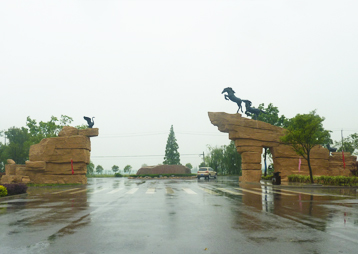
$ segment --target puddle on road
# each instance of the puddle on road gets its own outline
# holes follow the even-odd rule
[[[10,199],[12,200],[7,200],[0,202],[0,204],[9,203],[21,203],[30,202],[39,201],[43,199]]]
[[[261,243],[270,242],[277,240],[277,237],[248,237],[248,239],[257,243]]]
[[[77,230],[89,224],[90,224],[91,221],[90,214],[85,214],[87,215],[83,216],[77,220],[76,220],[72,222],[67,226],[59,230],[59,231],[52,235],[48,237],[48,241],[52,242],[56,240],[57,238],[76,233]]]

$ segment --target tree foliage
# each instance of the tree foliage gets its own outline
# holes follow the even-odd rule
[[[8,142],[7,144],[0,144],[0,170],[3,171],[7,159],[12,159],[18,164],[24,164],[26,160],[28,160],[30,146],[39,143],[42,139],[50,137],[55,137],[63,127],[71,123],[73,120],[72,118],[62,114],[60,119],[51,115],[50,121],[46,122],[40,121],[38,124],[36,120],[32,119],[28,116],[26,123],[26,127],[16,128],[18,127],[12,127],[5,131],[0,132],[0,136],[4,135]]]
[[[119,166],[115,165],[112,166],[112,171],[115,173],[119,171]]]
[[[316,114],[316,111],[313,111],[308,114],[298,114],[293,118],[288,121],[287,131],[285,135],[281,137],[281,141],[289,145],[291,145],[295,152],[302,157],[307,160],[309,168],[310,174],[311,183],[313,183],[312,169],[310,162],[310,152],[312,148],[318,145],[326,143],[330,138],[330,131],[324,129],[322,124],[325,118],[320,116]]]
[[[130,174],[131,172],[132,166],[130,165],[126,165],[123,170],[124,173]]]
[[[26,124],[29,130],[31,137],[30,141],[31,139],[32,144],[36,144],[40,142],[42,139],[52,137],[56,137],[63,127],[68,125],[74,120],[70,117],[62,114],[60,119],[56,118],[58,117],[51,116],[51,117],[50,121],[46,122],[40,121],[38,124],[35,119],[31,119],[28,115]]]
[[[199,165],[199,167],[206,167],[206,165],[205,161],[201,162]],[[205,160],[205,158],[203,159]]]
[[[89,175],[93,175],[95,167],[95,166],[91,160],[90,162],[87,166],[87,173],[85,174]]]
[[[209,151],[205,157],[205,165],[201,164],[199,165],[200,167],[204,166],[208,166],[212,168],[220,174],[224,175],[233,174],[241,174],[241,155],[237,152],[236,147],[234,141],[231,141],[229,145],[225,145],[220,147],[214,147],[208,146]]]
[[[186,165],[185,163],[185,167],[186,167],[190,169],[194,168],[193,167],[191,163],[187,163]]]
[[[0,157],[2,164],[2,166],[6,164],[6,159],[12,159],[18,164],[25,164],[25,161],[28,160],[29,153],[29,149],[31,144],[30,140],[30,135],[25,127],[20,128],[12,127],[5,131],[4,134],[8,141],[7,145],[2,145],[0,150],[1,152]]]
[[[170,132],[168,137],[165,151],[165,155],[163,164],[166,165],[180,165],[180,155],[178,151],[179,147],[176,140],[175,135],[173,128],[173,124],[170,129]]]
[[[342,140],[340,141],[335,141],[335,146],[338,147],[337,151],[343,151],[352,153],[350,154],[354,154],[355,150],[358,150],[358,133],[354,133],[343,139],[343,146],[342,144]]]
[[[4,145],[0,142],[0,172],[4,172],[6,170],[4,169],[5,165],[6,159],[3,159],[7,157],[3,155],[5,155],[4,151],[5,153],[6,146]]]
[[[104,169],[103,168],[101,165],[97,165],[96,170],[97,173],[100,174],[102,173]]]
[[[273,106],[273,105],[271,102],[265,109],[264,104],[265,103],[261,103],[258,108],[266,112],[266,114],[261,113],[260,115],[259,113],[257,120],[265,122],[275,126],[283,127],[287,126],[288,120],[284,115],[279,116],[279,111],[277,107]]]

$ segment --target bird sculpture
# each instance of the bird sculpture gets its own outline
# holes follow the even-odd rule
[[[94,120],[92,119],[94,118],[93,116],[91,121],[91,118],[84,116],[84,118],[87,122],[88,126],[88,128],[92,128],[94,124]]]

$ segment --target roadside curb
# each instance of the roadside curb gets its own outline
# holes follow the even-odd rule
[[[246,184],[251,184],[256,185],[267,186],[277,188],[288,188],[286,189],[295,188],[316,189],[325,189],[323,188],[330,189],[338,189],[347,188],[358,189],[358,186],[339,186],[331,185],[313,184],[306,184],[288,185],[284,184],[278,185],[274,185],[269,182],[257,182],[259,183],[251,182],[246,182]]]
[[[24,193],[22,194],[13,195],[2,197],[0,198],[0,202],[8,200],[12,200],[13,199],[26,197],[28,194],[29,193]]]
[[[347,188],[358,189],[358,186],[341,186],[323,185],[316,186],[310,185],[293,186],[277,185],[265,185],[267,186],[272,186],[276,188],[298,188],[315,189],[338,189]],[[264,185],[266,184],[262,184]]]

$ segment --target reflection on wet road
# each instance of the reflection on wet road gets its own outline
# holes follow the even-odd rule
[[[189,180],[137,180],[114,178],[99,178],[89,179],[87,186],[74,186],[29,188],[28,196],[7,200],[0,200],[0,253],[182,253],[354,253],[358,246],[358,202],[356,188],[289,188],[264,184],[239,184],[236,178],[220,177],[216,180],[205,181]]]

